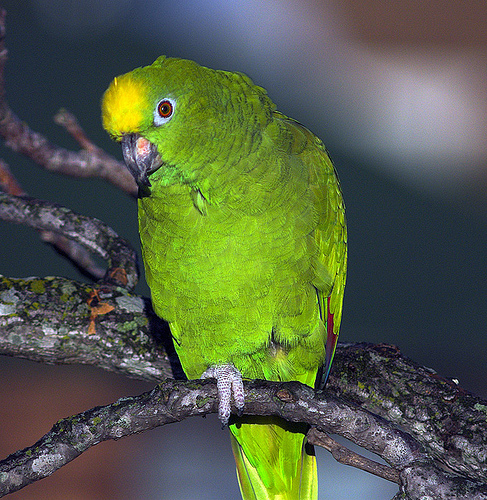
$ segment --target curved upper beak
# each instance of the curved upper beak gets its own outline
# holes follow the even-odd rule
[[[157,150],[156,146],[146,139],[137,134],[129,134],[122,137],[121,143],[124,160],[128,169],[133,176],[136,182],[140,186],[151,186],[149,179],[149,175],[159,168],[162,164],[162,160]]]

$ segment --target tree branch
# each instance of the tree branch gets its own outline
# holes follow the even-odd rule
[[[123,285],[130,290],[134,288],[138,280],[137,256],[135,252],[126,241],[121,238],[109,227],[98,219],[76,214],[70,210],[50,202],[23,197],[12,196],[0,193],[0,218],[6,221],[26,225],[38,230],[45,230],[59,234],[82,245],[90,251],[95,253],[108,262],[109,267],[105,277],[105,281]]]
[[[95,177],[106,180],[123,191],[135,196],[137,192],[135,181],[126,168],[125,165],[88,141],[81,141],[83,150],[75,152],[54,145],[41,134],[30,129],[26,123],[20,120],[10,108],[5,97],[4,72],[7,56],[7,50],[4,43],[6,34],[5,25],[6,11],[0,8],[0,135],[4,140],[7,146],[31,159],[46,170],[80,178]],[[69,125],[68,130],[73,130]]]
[[[60,278],[17,280],[3,278],[0,282],[0,353],[51,363],[81,363],[90,364],[145,380],[158,381],[172,374],[180,377],[182,372],[176,363],[167,326],[157,319],[150,308],[148,301],[132,295],[122,288],[91,286]],[[331,377],[325,392],[353,403],[382,417],[406,430],[435,458],[451,470],[485,482],[487,475],[487,402],[465,391],[460,387],[408,359],[392,346],[363,344],[345,345],[339,344]],[[162,355],[161,342],[168,348],[170,355]],[[177,371],[171,372],[170,365]]]
[[[378,454],[397,469],[408,498],[415,500],[423,499],[433,490],[424,479],[426,474],[435,478],[433,499],[487,499],[487,489],[486,485],[444,472],[434,464],[409,435],[399,430],[381,418],[323,393],[315,394],[312,389],[296,382],[282,383],[263,381],[245,382],[245,415],[274,415],[295,422],[304,422],[331,432],[346,435],[348,439]],[[0,494],[4,495],[49,475],[91,447],[105,440],[119,438],[198,415],[204,415],[217,412],[217,390],[213,380],[182,381],[167,380],[151,391],[136,397],[124,398],[110,405],[95,408],[57,422],[50,432],[33,445],[10,456],[0,463]]]
[[[0,278],[0,354],[52,364],[85,364],[95,366],[131,377],[153,382],[157,382],[169,376],[181,377],[182,371],[171,357],[171,340],[167,324],[158,319],[153,312],[149,301],[131,294],[121,287],[89,285],[58,277],[19,279]]]
[[[0,191],[3,191],[11,195],[17,196],[21,196],[25,195],[25,193],[20,185],[9,169],[7,164],[2,160],[0,160]]]
[[[432,456],[442,462],[445,467],[487,483],[487,402],[471,394],[452,381],[441,377],[433,370],[422,366],[401,355],[397,347],[385,345],[356,344],[340,348],[335,357],[332,382],[326,389],[337,397],[342,397],[391,421],[407,431],[425,447]]]
[[[334,370],[325,394],[313,395],[309,392],[302,402],[293,390],[289,392],[286,384],[269,397],[287,403],[279,410],[255,406],[264,396],[252,391],[246,401],[246,414],[276,414],[293,421],[302,421],[327,431],[341,435],[361,446],[382,456],[397,471],[390,474],[393,479],[399,472],[402,486],[411,482],[418,487],[421,478],[427,473],[449,488],[455,487],[455,498],[476,498],[460,496],[458,488],[469,492],[476,491],[484,481],[486,466],[484,455],[487,430],[485,414],[487,403],[472,395],[404,357],[393,347],[360,345],[339,345]],[[145,380],[159,381],[171,374],[171,369],[177,363],[162,351],[160,341],[171,343],[167,327],[159,325],[160,332],[156,338],[150,326],[158,322],[145,301],[118,287],[92,287],[61,278],[14,280],[3,278],[0,283],[0,352],[50,363],[86,363]],[[398,410],[404,404],[401,393],[389,394],[391,375],[399,378],[403,386],[421,388],[426,394],[416,402],[414,413],[426,413],[430,407],[436,408],[435,426],[424,420],[420,426],[413,418],[407,422]],[[456,412],[469,415],[463,435],[448,434],[442,423]],[[459,393],[454,406],[437,407],[436,395],[444,393],[446,387]],[[378,377],[386,379],[383,384],[378,384],[371,398],[363,392],[365,386]],[[439,452],[437,443],[446,439],[464,444],[462,449],[450,447]],[[446,475],[432,463],[433,457],[458,475]],[[380,414],[385,403],[389,410],[384,420],[367,412],[365,408]],[[328,401],[328,407],[317,407],[309,398]],[[409,434],[394,429],[399,422]],[[422,466],[410,466],[408,462],[420,460]],[[360,407],[356,406],[358,391],[362,396]],[[357,370],[363,362],[368,364],[367,370]],[[191,415],[200,414],[198,408],[193,408]],[[177,413],[178,420],[187,414]],[[331,395],[340,393],[340,400]],[[463,472],[469,479],[459,477]],[[477,465],[466,468],[469,462]],[[173,416],[175,406],[170,404]],[[461,452],[469,455],[462,459]]]
[[[60,253],[70,260],[73,264],[84,275],[93,280],[101,280],[105,275],[105,270],[96,264],[92,258],[88,250],[78,243],[52,231],[40,230],[38,232],[42,241],[50,244]],[[3,190],[7,194],[21,197],[26,195],[22,188],[9,169],[7,164],[0,159],[0,191]]]

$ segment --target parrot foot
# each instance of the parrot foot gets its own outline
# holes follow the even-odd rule
[[[231,402],[232,396],[239,415],[243,412],[244,406],[244,388],[241,373],[231,364],[211,365],[201,376],[202,379],[213,378],[217,379],[217,387],[219,399],[219,405],[218,414],[223,427],[227,426],[231,412]]]

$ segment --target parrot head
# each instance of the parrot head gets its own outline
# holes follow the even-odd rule
[[[136,69],[113,80],[102,99],[102,114],[103,126],[112,138],[122,143],[123,156],[128,168],[140,186],[151,186],[149,177],[157,172],[154,178],[169,184],[176,179],[180,182],[193,183],[204,170],[220,159],[229,158],[236,150],[241,155],[245,154],[259,136],[260,132],[270,120],[275,107],[264,89],[253,84],[249,78],[242,74],[209,69],[191,61],[161,56],[152,65]]]

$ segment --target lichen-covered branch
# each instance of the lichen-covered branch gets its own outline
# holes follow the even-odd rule
[[[461,500],[474,499],[487,500],[487,485],[447,473],[437,467],[409,435],[397,429],[385,420],[355,406],[322,393],[317,394],[310,388],[296,382],[282,383],[263,381],[245,382],[245,415],[275,415],[292,421],[305,422],[313,426],[344,435],[352,441],[380,455],[399,472],[404,498],[419,500],[432,493],[433,484],[426,477],[434,478],[434,498],[440,500],[454,498]],[[91,447],[105,440],[118,438],[182,420],[191,416],[203,415],[217,411],[217,393],[215,384],[209,380],[187,381],[167,380],[153,390],[136,397],[124,398],[110,405],[93,409],[60,421],[43,437],[31,447],[19,451],[0,462],[0,495],[4,495],[49,475]]]
[[[396,347],[384,345],[358,344],[340,348],[335,357],[334,378],[326,389],[338,397],[342,397],[391,421],[407,431],[420,443],[427,448],[431,455],[453,470],[487,483],[487,402],[471,394],[452,381],[440,377],[435,371],[422,366],[401,355]]]
[[[0,278],[0,354],[24,358],[45,363],[88,364],[136,378],[156,382],[172,376],[180,376],[180,372],[174,372],[171,368],[171,361],[176,367],[176,363],[167,353],[171,353],[169,329],[152,312],[150,301],[129,293],[126,289],[119,287],[85,284],[59,277],[19,279]]]
[[[317,409],[295,399],[286,392],[277,394],[278,400],[293,403],[280,411],[279,415],[290,420],[307,422],[330,432],[337,433],[378,454],[392,465],[403,484],[412,481],[417,487],[424,474],[447,481],[430,463],[433,457],[459,476],[447,476],[448,489],[458,482],[467,491],[478,488],[478,482],[485,483],[487,426],[486,411],[487,403],[404,357],[393,346],[353,345],[339,345],[334,370],[325,394],[328,403],[335,394],[333,406]],[[158,323],[148,301],[132,295],[122,288],[82,284],[60,278],[34,278],[23,280],[3,278],[0,282],[0,353],[51,363],[87,363],[145,380],[159,381],[175,373],[171,368],[178,368],[176,360],[166,355],[161,346],[170,346],[170,337],[166,326],[160,323],[157,338],[151,325]],[[421,393],[410,408],[403,400],[406,389],[413,393]],[[403,455],[420,462],[422,467],[405,465]],[[451,418],[459,418],[464,424],[451,428]],[[427,415],[433,409],[430,419],[417,420],[417,414]],[[372,415],[364,420],[364,408],[384,418]],[[402,407],[408,408],[409,420],[402,415]],[[255,394],[249,398],[253,404],[260,399]],[[450,443],[462,443],[461,447],[445,446]],[[246,412],[253,413],[252,406],[246,405]],[[396,431],[398,424],[407,433]],[[382,379],[381,383],[371,382],[378,378]]]
[[[127,170],[124,164],[91,143],[81,143],[84,149],[75,152],[56,146],[41,134],[32,130],[24,121],[20,120],[10,108],[5,97],[6,93],[4,83],[4,71],[7,58],[7,50],[4,43],[5,37],[5,21],[6,13],[4,9],[0,9],[0,136],[11,149],[28,157],[44,168],[50,171],[77,177],[95,177],[104,179],[129,194],[136,195],[137,189],[133,178]],[[61,123],[72,133],[71,123]]]
[[[57,233],[75,241],[96,254],[108,262],[108,270],[104,280],[123,285],[130,290],[134,288],[138,280],[137,256],[135,252],[126,241],[121,238],[109,227],[98,219],[77,214],[66,208],[50,202],[23,197],[12,196],[0,192],[0,219],[11,222],[26,225],[39,230],[45,230]]]
[[[58,233],[39,229],[38,233],[42,241],[50,244],[60,253],[72,262],[78,269],[83,274],[92,279],[97,281],[101,279],[105,276],[105,270],[96,263],[87,249],[73,240],[67,238]],[[17,180],[11,172],[6,163],[0,159],[0,191],[4,191],[7,194],[15,196],[27,196]]]
[[[171,387],[175,381],[171,381],[137,397],[127,397],[107,406],[95,408],[56,423],[50,432],[43,437],[31,447],[19,451],[0,462],[0,496],[17,490],[37,480],[42,479],[72,460],[91,447],[105,440],[119,438],[183,419],[192,414],[204,414],[215,410],[216,406],[215,401],[216,391],[212,384],[205,383],[207,391],[193,391],[183,385],[180,391],[171,393]]]

